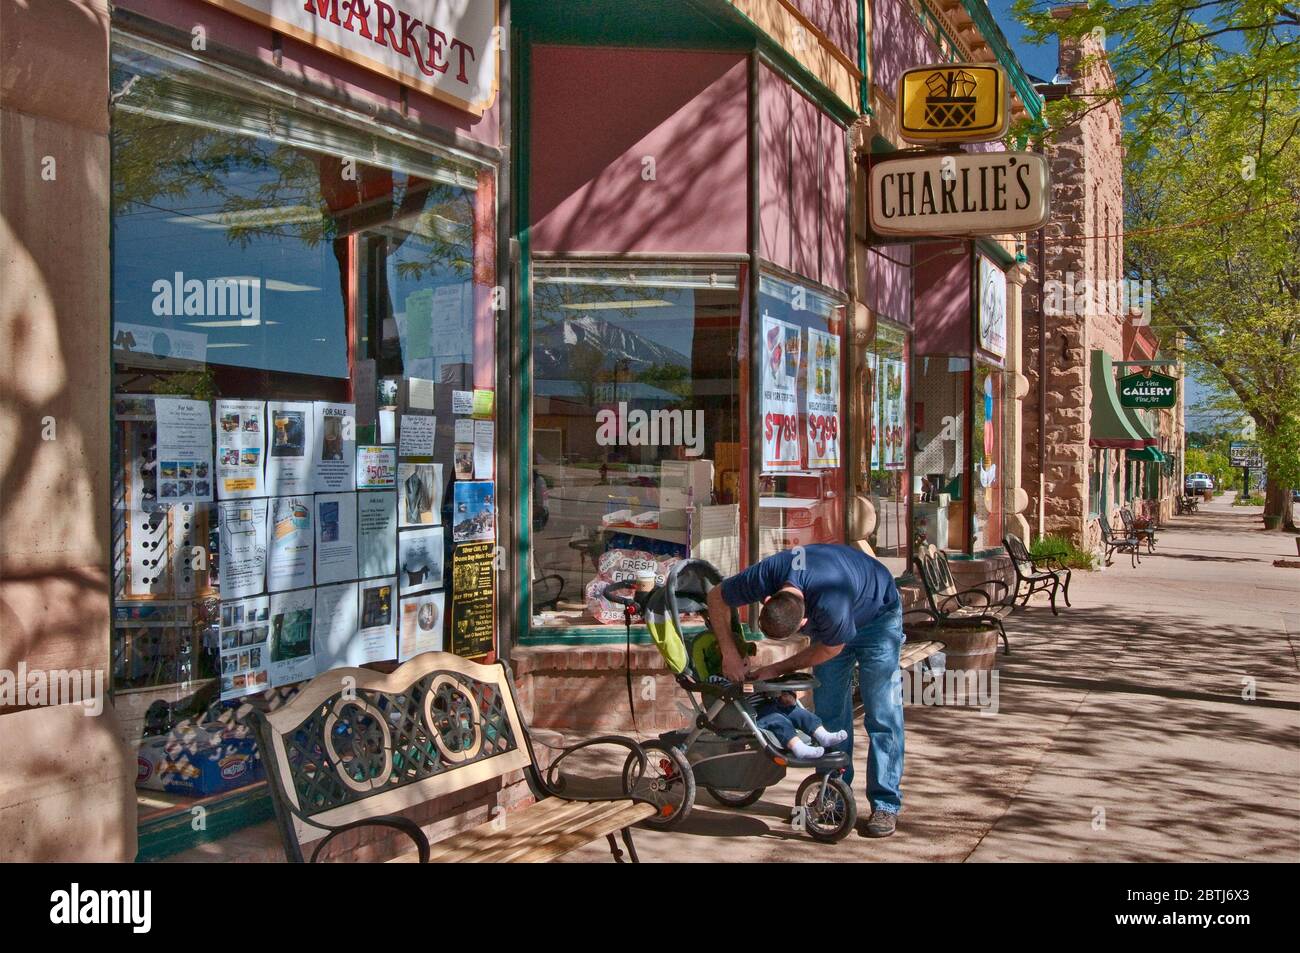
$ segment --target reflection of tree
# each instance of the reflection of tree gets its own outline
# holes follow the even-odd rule
[[[636,378],[639,382],[656,387],[674,394],[682,400],[689,399],[692,393],[691,369],[683,365],[654,363],[641,371]]]
[[[594,406],[596,402],[595,390],[606,355],[598,349],[584,342],[580,342],[569,352],[569,365],[574,378],[582,388],[584,403],[588,406]]]

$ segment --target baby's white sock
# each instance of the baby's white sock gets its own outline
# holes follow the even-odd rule
[[[813,733],[814,738],[820,745],[827,746],[832,746],[840,743],[847,739],[848,735],[847,731],[843,730],[835,732],[830,732],[823,726],[819,726]]]
[[[788,747],[792,754],[802,759],[813,759],[822,757],[824,754],[824,747],[806,744],[801,738],[795,736],[789,743]]]

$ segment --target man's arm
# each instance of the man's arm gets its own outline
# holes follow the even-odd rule
[[[758,669],[750,673],[750,679],[757,681],[767,680],[791,672],[823,663],[839,654],[843,648],[843,644],[832,645],[828,646],[818,642],[814,642],[794,655]]]
[[[716,585],[707,594],[707,602],[711,627],[715,634],[722,660],[724,675],[733,682],[743,681],[746,677],[746,666],[738,651],[730,628],[731,614],[731,607],[724,599],[721,585]]]

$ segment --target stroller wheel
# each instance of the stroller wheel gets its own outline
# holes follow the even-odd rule
[[[660,741],[649,741],[641,745],[647,756],[647,769],[644,777],[637,778],[638,764],[635,756],[629,756],[623,770],[623,781],[626,789],[653,801],[659,809],[656,815],[642,822],[645,827],[662,830],[674,829],[688,816],[694,803],[696,791],[696,782],[689,760],[678,748]]]
[[[715,801],[724,806],[736,809],[747,807],[758,801],[766,790],[765,788],[759,788],[748,792],[723,790],[706,784],[706,790]]]
[[[832,777],[827,780],[824,798],[822,794],[822,777],[814,773],[808,776],[801,784],[796,794],[795,805],[796,812],[801,815],[804,828],[813,839],[831,844],[840,841],[854,829],[857,817],[856,803],[851,788],[840,777]]]

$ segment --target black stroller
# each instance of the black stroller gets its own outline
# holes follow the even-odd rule
[[[663,658],[692,703],[695,715],[694,727],[662,733],[657,739],[641,743],[649,758],[645,777],[638,780],[630,775],[638,767],[631,758],[624,769],[625,784],[641,787],[661,807],[658,815],[644,823],[659,830],[677,827],[688,817],[694,803],[697,785],[703,785],[713,799],[724,806],[742,808],[757,802],[766,788],[783,780],[788,768],[816,769],[798,786],[793,822],[817,841],[839,842],[855,827],[857,810],[852,790],[842,777],[849,760],[844,752],[829,752],[815,760],[802,760],[785,751],[774,736],[758,726],[755,705],[765,697],[814,689],[819,684],[811,674],[793,673],[769,681],[740,683],[726,681],[721,672],[721,654],[708,619],[707,593],[721,582],[721,574],[704,560],[685,560],[673,566],[664,585],[642,594],[630,580],[605,587],[605,598],[624,606],[624,619],[630,636],[632,621],[640,615]],[[733,610],[730,631],[742,656],[752,655],[756,647],[743,638],[738,617]],[[684,613],[700,613],[705,630],[687,635],[680,618]]]

